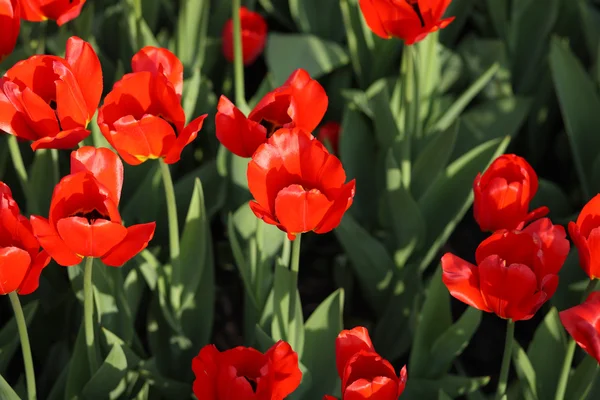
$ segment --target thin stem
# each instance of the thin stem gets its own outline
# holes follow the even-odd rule
[[[24,193],[27,194],[28,180],[28,174],[23,161],[18,142],[17,137],[13,135],[8,135],[8,145],[11,158],[13,166],[17,174],[20,183]]]
[[[507,328],[506,335],[504,352],[501,367],[500,375],[496,394],[495,399],[500,400],[505,394],[507,389],[507,385],[509,369],[512,356],[512,350],[514,339],[514,333],[515,323],[511,318],[507,322]]]
[[[94,300],[92,274],[93,268],[93,257],[88,257],[85,262],[84,271],[84,324],[86,344],[90,371],[92,377],[98,369],[98,363],[95,345],[94,330]]]
[[[298,234],[294,241],[291,243],[292,249],[290,269],[292,273],[292,279],[290,280],[289,297],[289,307],[288,314],[289,318],[288,325],[288,342],[293,346],[296,344],[295,329],[290,329],[294,323],[299,321],[295,321],[296,313],[296,305],[297,283],[298,279],[300,255],[301,241],[301,234]]]
[[[235,93],[235,101],[238,108],[245,112],[247,111],[247,106],[245,96],[244,67],[243,62],[242,39],[240,11],[241,4],[241,0],[232,0],[233,37],[234,41],[234,71]]]
[[[573,359],[576,349],[576,344],[575,340],[571,336],[569,338],[565,355],[559,378],[555,395],[555,400],[563,400],[565,395],[569,378],[572,363]],[[596,285],[596,280],[590,280],[582,296],[581,301],[584,301],[594,289]]]
[[[34,400],[37,398],[36,389],[35,375],[31,350],[26,322],[19,298],[16,292],[9,293],[9,298],[14,312],[20,339],[25,370],[28,400]]]

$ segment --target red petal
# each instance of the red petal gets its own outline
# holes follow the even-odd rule
[[[543,218],[532,223],[523,230],[540,242],[542,253],[540,257],[542,266],[539,271],[536,265],[536,273],[540,281],[545,275],[552,274],[557,274],[562,267],[569,253],[570,247],[569,241],[566,238],[566,232],[562,226],[552,224],[551,220],[547,218]]]
[[[198,132],[202,129],[203,123],[208,114],[204,114],[190,122],[184,129],[183,131],[177,138],[171,147],[168,151],[165,157],[165,163],[170,164],[177,163],[180,159],[183,148],[196,139]]]
[[[207,345],[201,349],[199,353],[192,361],[192,367],[195,377],[193,384],[193,392],[198,399],[208,399],[210,400],[217,399],[217,390],[216,383],[219,367],[219,357],[221,353],[218,351],[214,345]]]
[[[268,224],[277,226],[280,229],[285,232],[285,227],[281,226],[275,219],[275,217],[270,214],[268,210],[264,209],[261,205],[254,201],[249,201],[249,205],[256,217],[262,220]]]
[[[123,240],[127,235],[127,230],[123,225],[103,219],[98,219],[91,223],[86,218],[80,217],[68,217],[59,220],[56,226],[60,236],[76,254],[86,257],[101,257]]]
[[[55,81],[56,89],[56,99],[57,107],[56,112],[61,124],[62,129],[66,130],[85,127],[90,118],[84,96],[81,91],[78,84],[69,68],[60,62],[54,62],[54,70],[60,79]]]
[[[51,259],[49,255],[46,251],[42,251],[37,254],[30,267],[18,290],[19,295],[25,295],[29,294],[33,292],[38,289],[39,283],[39,278],[43,269],[48,265]]]
[[[287,187],[278,192],[275,202],[275,214],[278,220],[286,229],[286,231],[296,234],[310,231],[316,228],[323,218],[333,203],[326,196],[316,189],[312,189],[307,191],[299,185],[295,184]]]
[[[302,379],[302,373],[298,365],[298,355],[293,350],[289,344],[280,340],[271,347],[265,354],[270,359],[270,363],[269,367],[273,376],[271,390],[271,399],[284,399],[297,389]]]
[[[323,87],[315,80],[311,79],[308,73],[302,69],[298,69],[292,73],[287,82],[292,87],[292,94],[288,114],[293,122],[293,126],[309,132],[314,131],[321,121],[327,110],[328,104],[328,97]]]
[[[110,141],[109,131],[113,131],[115,122],[124,116],[131,115],[138,119],[142,117],[150,108],[152,104],[151,87],[152,74],[148,72],[125,74],[121,79],[115,83],[111,92],[105,97],[103,105],[98,112],[98,124],[104,136]]]
[[[376,352],[371,341],[368,330],[364,327],[356,327],[350,330],[342,330],[339,334],[336,340],[336,364],[339,377],[343,377],[344,370],[349,360],[355,355],[361,351],[372,352]]]
[[[123,181],[123,165],[119,157],[112,151],[106,148],[95,148],[91,146],[84,146],[71,153],[71,168],[70,173],[75,174],[82,171],[86,171],[92,174],[111,194],[111,198],[117,206],[119,203]]]
[[[385,399],[396,400],[398,397],[396,380],[385,377],[377,376],[370,380],[361,378],[353,382],[347,387],[345,389],[343,397],[344,400],[350,400]]]
[[[443,271],[442,276],[443,281],[452,296],[461,301],[473,307],[486,312],[492,312],[482,297],[480,286],[479,272],[477,267],[450,253],[447,253],[442,257],[441,262]]]
[[[39,2],[33,1],[20,1],[21,9],[21,16],[23,20],[34,22],[39,22],[43,21],[47,19],[41,12]]]
[[[37,216],[31,216],[31,223],[35,235],[46,252],[61,266],[71,266],[79,264],[83,258],[71,250],[45,218]]]
[[[393,390],[389,392],[397,395],[398,384],[397,383],[398,379],[392,365],[386,360],[376,353],[363,351],[359,351],[347,363],[344,370],[344,375],[342,378],[342,387],[345,391],[342,398],[346,399],[348,394],[355,392],[356,395],[361,391],[357,389],[370,390],[368,383],[376,380],[380,383],[388,381],[380,378],[388,378],[390,386]],[[383,385],[377,385],[378,388]]]
[[[600,363],[600,292],[594,292],[586,299],[584,303],[561,312],[559,314],[561,321],[565,328],[577,343],[580,346]]]
[[[26,117],[23,113],[19,112],[15,106],[11,103],[4,93],[4,89],[5,81],[0,77],[0,130],[26,140],[37,140],[37,134],[31,129],[27,123]]]
[[[99,104],[103,88],[103,79],[101,65],[97,55],[90,44],[77,37],[74,36],[69,38],[67,42],[65,59],[69,65],[84,98],[87,109],[87,122],[92,118]]]
[[[485,258],[491,255],[498,255],[501,259],[506,261],[507,265],[514,264],[523,264],[534,268],[540,247],[540,246],[529,233],[519,231],[499,231],[486,238],[477,248],[475,256],[477,264],[481,264]]]
[[[267,132],[265,128],[256,122],[246,118],[242,112],[230,101],[225,96],[221,96],[217,108],[217,113],[215,119],[217,139],[231,152],[241,157],[251,157],[260,145],[266,141]]]
[[[360,0],[359,3],[361,10],[366,22],[369,27],[374,33],[380,37],[388,40],[390,36],[387,32],[379,15],[379,11],[376,5],[381,2],[374,0]]]
[[[105,265],[117,267],[121,266],[147,247],[150,240],[152,240],[155,231],[156,223],[150,223],[135,225],[127,228],[127,234],[125,238],[102,257],[102,260]]]
[[[600,227],[600,193],[593,198],[584,206],[579,215],[576,222],[577,225],[581,234],[582,235],[587,238],[592,229]]]
[[[0,38],[3,38],[0,41],[0,61],[7,55],[13,51],[19,35],[20,27],[20,8],[18,0],[2,0],[0,3]]]
[[[588,246],[587,239],[580,234],[579,228],[575,222],[569,222],[568,226],[569,234],[575,245],[577,249],[579,257],[580,266],[588,276],[592,279],[591,270],[591,263],[590,250]]]
[[[352,204],[355,193],[355,180],[351,181],[336,192],[337,193],[333,204],[329,209],[318,226],[314,231],[320,234],[326,233],[336,228],[340,223],[344,214]]]
[[[590,261],[589,266],[589,270],[585,272],[587,272],[591,279],[600,278],[600,227],[592,230],[588,237],[587,243],[587,247],[589,250],[589,257]]]
[[[66,10],[62,12],[60,16],[57,19],[57,25],[60,26],[76,18],[80,15],[82,8],[86,0],[74,0],[70,3],[72,6]]]
[[[25,277],[29,268],[31,260],[29,253],[16,247],[5,247],[0,249],[0,294],[8,294],[18,289]]]
[[[41,137],[51,137],[56,136],[59,132],[59,126],[54,112],[44,100],[27,87],[21,91],[14,82],[6,81],[4,85],[4,92],[7,98],[17,110],[24,114],[28,124],[32,130],[36,132],[36,136]]]
[[[151,46],[146,46],[140,50],[133,56],[131,64],[133,72],[148,71],[154,75],[159,74],[164,74],[173,86],[178,96],[181,96],[183,84],[183,65],[176,55],[164,48],[159,48]]]
[[[31,143],[31,147],[34,151],[40,149],[54,149],[65,150],[74,148],[82,141],[89,136],[91,132],[81,127],[75,129],[59,132],[55,137],[44,137]]]

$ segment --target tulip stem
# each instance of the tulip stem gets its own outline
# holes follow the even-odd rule
[[[299,270],[299,266],[301,242],[301,234],[298,234],[291,244],[292,245],[291,262],[290,266],[291,274],[289,298],[288,323],[287,340],[293,348],[296,344],[295,330],[291,327],[295,323],[299,322],[295,321],[296,315],[296,308],[297,286]]]
[[[245,96],[244,68],[243,61],[242,40],[241,19],[240,14],[241,0],[232,0],[232,15],[233,27],[234,63],[235,100],[236,105],[242,112],[247,113],[247,106]]]
[[[495,400],[501,400],[506,393],[509,369],[511,361],[512,355],[512,350],[514,339],[514,334],[515,322],[511,319],[507,319],[507,327],[504,351],[501,367],[500,374]]]
[[[573,359],[576,349],[576,344],[575,340],[571,337],[569,337],[564,359],[559,378],[555,395],[555,400],[563,400],[565,395],[569,378],[572,363]],[[581,302],[585,300],[594,289],[596,285],[596,281],[592,279],[589,282],[582,296]]]
[[[93,257],[87,257],[84,268],[84,285],[83,289],[84,293],[84,325],[87,353],[91,376],[93,376],[98,369],[98,363],[95,345],[94,330],[94,299],[92,273],[93,271]]]
[[[13,135],[8,135],[8,146],[13,166],[17,174],[19,181],[24,192],[26,195],[27,191],[28,174],[23,161],[18,142],[17,137]]]
[[[27,325],[18,295],[14,291],[8,294],[14,312],[20,339],[26,377],[27,395],[29,400],[34,400],[37,398],[36,391],[35,375],[31,350],[27,328]]]
[[[180,250],[178,217],[176,200],[173,182],[170,170],[169,165],[165,163],[163,159],[160,159],[160,166],[165,193],[167,208],[169,235],[170,257],[173,274],[179,274],[180,270],[177,265],[179,262]],[[178,304],[172,304],[177,308],[178,308]]]

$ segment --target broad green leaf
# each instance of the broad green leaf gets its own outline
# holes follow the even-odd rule
[[[266,61],[273,78],[275,84],[280,85],[284,83],[292,72],[299,68],[305,69],[313,79],[317,79],[326,74],[349,63],[349,58],[342,47],[336,43],[323,40],[315,36],[306,34],[287,34],[271,33],[268,39],[266,49]]]
[[[341,24],[335,24],[330,21],[338,21],[342,18],[338,1],[333,1],[323,2],[319,0],[289,0],[289,7],[292,17],[300,29],[304,33],[309,33],[333,41],[340,41],[343,37],[343,30]]]
[[[392,276],[396,268],[393,260],[383,245],[360,226],[348,213],[342,220],[335,233],[350,260],[360,284],[365,292],[367,299],[376,311],[382,312],[386,302],[386,290]]]
[[[438,400],[453,400],[451,399],[453,398],[448,395],[442,390],[440,390],[438,396]]]
[[[157,388],[167,399],[188,399],[192,390],[190,383],[183,383],[175,380],[169,379],[160,374],[156,366],[156,359],[153,358],[142,362],[139,368],[140,376],[152,384],[152,386]]]
[[[537,385],[537,379],[536,372],[527,354],[516,341],[513,343],[512,356],[513,364],[521,382],[523,390],[523,395],[525,396],[525,400],[538,400]]]
[[[446,168],[445,173],[439,176],[419,201],[421,212],[425,219],[427,234],[424,246],[424,253],[420,259],[420,266],[422,270],[426,269],[471,205],[473,200],[472,185],[475,176],[486,168],[495,158],[503,153],[510,140],[510,136],[503,139],[496,139],[488,141],[476,147],[469,152],[452,163]]]
[[[249,264],[246,259],[245,255],[235,230],[234,224],[233,215],[229,214],[227,221],[227,230],[230,243],[235,262],[243,282],[246,294],[257,310],[259,307],[259,303],[255,293],[253,280]]]
[[[427,376],[431,378],[439,377],[446,373],[451,366],[455,358],[460,355],[467,346],[478,328],[482,317],[482,311],[469,307],[454,324],[438,337],[431,347]]]
[[[492,24],[495,29],[498,36],[503,39],[508,40],[508,24],[507,7],[506,3],[495,0],[486,0],[486,3],[488,11],[488,17],[492,20]]]
[[[375,128],[376,137],[380,148],[387,149],[393,146],[397,150],[406,143],[406,133],[403,126],[399,122],[398,117],[391,107],[392,96],[390,92],[390,88],[389,81],[385,79],[380,79],[369,87],[367,91],[369,102],[369,106],[373,113],[373,121]],[[402,162],[407,160],[397,157],[402,166]]]
[[[453,375],[447,375],[439,380],[432,380],[416,378],[408,378],[406,388],[402,396],[408,399],[423,400],[436,400],[440,389],[452,398],[457,398],[471,393],[488,384],[490,377],[465,377]]]
[[[0,375],[5,373],[12,358],[20,342],[18,331],[14,317],[7,321],[0,331]],[[23,311],[26,323],[29,326],[37,310],[39,304],[38,301],[33,301],[23,306]]]
[[[450,306],[450,295],[442,280],[442,271],[440,266],[432,278],[427,289],[425,302],[417,320],[417,324],[408,368],[411,372],[411,376],[418,378],[424,378],[429,377],[428,373],[432,356],[436,355],[430,353],[431,349],[442,334],[452,326],[452,320]]]
[[[301,303],[299,294],[297,290],[297,272],[292,271],[278,261],[275,267],[275,275],[273,287],[273,299],[274,311],[271,329],[271,336],[276,340],[282,340],[287,341],[296,352],[301,359],[303,353],[305,338],[304,322]],[[290,292],[294,293],[296,298],[294,302],[295,306],[291,305]]]
[[[466,22],[471,14],[471,11],[475,3],[475,0],[453,0],[449,5],[446,11],[445,15],[450,16],[455,16],[455,20],[449,25],[447,27],[440,31],[440,42],[446,46],[453,45],[457,40],[463,29]]]
[[[598,54],[598,50],[600,45],[600,10],[588,2],[580,1],[578,4],[584,34],[589,54],[592,55]]]
[[[128,366],[126,357],[122,347],[116,343],[98,370],[85,386],[82,393],[83,398],[93,400],[117,399],[124,392],[125,388],[123,385],[119,385],[127,372]]]
[[[0,397],[4,400],[21,400],[21,399],[4,378],[1,374],[0,377]]]
[[[576,168],[582,185],[582,189],[586,198],[590,198],[592,194],[590,190],[590,174],[597,153],[596,149],[600,146],[600,137],[597,133],[597,128],[600,124],[600,97],[593,82],[587,74],[580,62],[565,44],[560,42],[558,38],[553,38],[551,43],[550,64],[558,98],[570,142]]]
[[[182,104],[186,118],[186,124],[192,120],[194,113],[196,109],[196,105],[200,96],[202,79],[201,75],[200,68],[194,68],[191,77],[185,81],[183,87],[182,100]]]
[[[91,377],[85,338],[84,324],[81,324],[77,337],[74,344],[71,357],[68,368],[68,372],[64,400],[77,400],[82,399],[81,394],[84,387]],[[96,359],[100,359],[99,355]],[[95,335],[96,339],[99,336]]]
[[[553,220],[556,218],[563,218],[572,214],[573,211],[567,196],[563,191],[560,186],[553,182],[545,179],[539,179],[538,191],[530,204],[530,209],[534,209],[542,206],[546,206],[551,210],[549,215]]]
[[[338,289],[324,300],[311,315],[305,323],[305,341],[304,352],[301,360],[311,373],[312,379],[312,386],[305,398],[319,398],[326,393],[331,393],[341,385],[337,375],[335,349],[335,340],[343,328],[344,290]]]
[[[183,0],[180,9],[177,23],[175,24],[176,28],[176,54],[185,66],[191,66],[201,62],[204,50],[206,39],[210,9],[210,0]]]
[[[370,72],[372,68],[372,53],[374,46],[371,33],[365,23],[357,0],[340,0],[340,7],[346,32],[350,57],[353,68],[361,87],[366,88],[369,83]]]
[[[288,5],[289,4],[288,0],[258,0],[261,6],[270,14],[274,17],[281,23],[291,29],[294,25],[291,19],[290,12]]]
[[[50,203],[55,184],[60,180],[59,162],[57,150],[41,149],[35,152],[34,159],[29,172],[29,191],[27,194],[28,210],[31,214],[46,215],[50,207]]]
[[[597,361],[592,357],[586,354],[584,359],[576,367],[574,372],[569,379],[566,392],[569,394],[569,399],[578,400],[586,400],[594,382],[598,375],[599,366]]]
[[[528,348],[527,354],[536,376],[537,393],[540,399],[553,398],[560,375],[561,371],[557,366],[561,366],[565,356],[566,350],[566,339],[564,331],[557,309],[553,307],[547,314],[542,322],[536,330],[533,339]],[[548,349],[552,349],[551,353]]]

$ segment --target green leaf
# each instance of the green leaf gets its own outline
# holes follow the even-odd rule
[[[0,374],[4,374],[16,350],[20,343],[16,322],[14,317],[7,321],[0,331]],[[27,327],[30,324],[37,310],[39,303],[38,301],[33,301],[23,306],[23,311]]]
[[[210,0],[183,0],[180,9],[177,23],[175,24],[176,28],[176,54],[185,66],[191,66],[197,63],[201,65],[207,33],[210,8]]]
[[[315,36],[306,34],[285,34],[271,33],[268,39],[266,49],[266,60],[269,70],[272,74],[274,82],[278,86],[284,83],[292,72],[299,68],[305,69],[313,79],[317,79],[335,69],[349,64],[349,59],[343,48],[333,42],[322,40]]]
[[[340,386],[336,367],[335,340],[343,327],[344,290],[338,289],[324,300],[311,315],[305,323],[305,344],[302,362],[312,374],[312,386],[304,398],[319,398],[325,393],[331,393]]]
[[[525,400],[537,400],[538,398],[536,380],[537,382],[536,372],[531,363],[527,354],[516,341],[513,343],[512,358],[515,369],[523,386],[523,395],[525,396]]]
[[[200,95],[202,83],[201,74],[200,68],[194,68],[191,77],[185,81],[183,87],[182,100],[182,104],[186,118],[186,124],[189,123],[193,116],[196,109],[196,106]]]
[[[85,339],[84,325],[81,323],[73,349],[68,368],[68,372],[64,400],[77,400],[81,399],[80,395],[87,382],[90,380],[90,370]]]
[[[27,193],[28,211],[32,214],[39,214],[46,215],[50,207],[50,203],[55,184],[56,184],[55,177],[59,177],[58,164],[58,154],[55,150],[41,149],[35,152],[33,162],[30,168],[28,185],[29,193]]]
[[[332,24],[331,21],[338,21],[342,18],[338,1],[323,2],[319,0],[289,0],[289,7],[292,17],[303,33],[309,33],[334,41],[340,41],[343,37],[343,30],[341,24]]]
[[[502,154],[508,145],[510,136],[503,139],[495,139],[478,146],[448,166],[443,174],[439,176],[429,189],[419,200],[421,212],[425,219],[427,230],[427,236],[423,247],[424,253],[420,259],[420,270],[426,269],[471,205],[473,200],[472,186],[475,176],[482,171],[498,156]]]
[[[530,209],[534,209],[543,206],[547,206],[550,210],[549,217],[553,219],[558,218],[563,218],[572,214],[572,208],[566,194],[563,191],[560,186],[548,180],[541,178],[539,181],[538,191],[530,204]]]
[[[271,336],[276,340],[283,340],[288,342],[301,359],[303,353],[305,338],[304,322],[301,303],[300,296],[297,290],[297,273],[292,271],[280,262],[277,262],[275,268],[275,275],[273,287],[273,298],[274,310],[273,319],[271,327]],[[291,310],[290,301],[290,292],[295,293],[296,298],[294,310]]]
[[[389,90],[390,86],[389,81],[385,79],[380,79],[371,85],[367,91],[367,95],[369,100],[369,106],[373,113],[372,117],[375,128],[376,137],[380,148],[387,149],[393,147],[398,150],[402,145],[406,143],[406,134],[403,127],[397,119],[398,117],[392,112],[391,105],[392,97]],[[399,162],[405,161],[398,156]]]
[[[361,87],[365,88],[368,86],[371,68],[372,54],[374,45],[371,33],[365,23],[357,0],[340,0],[340,7],[346,32],[350,57],[353,68]]]
[[[156,366],[156,360],[155,358],[142,362],[139,369],[140,376],[141,376],[154,387],[155,387],[168,399],[184,399],[189,398],[192,391],[191,385],[183,383],[167,378],[160,374]]]
[[[411,376],[418,378],[427,378],[431,360],[431,349],[442,334],[451,326],[452,322],[450,306],[450,295],[442,280],[442,271],[440,266],[437,270],[428,287],[425,302],[417,320],[417,324],[408,368],[411,372]]]
[[[125,386],[119,385],[126,374],[128,369],[128,365],[125,353],[120,345],[115,344],[106,358],[98,370],[85,386],[82,393],[83,398],[93,400],[117,399],[124,392]]]
[[[21,399],[4,378],[1,374],[0,377],[0,398],[4,400],[21,400]]]
[[[536,330],[532,341],[529,346],[527,354],[536,375],[537,393],[540,399],[552,399],[556,391],[556,387],[560,377],[561,371],[558,367],[562,365],[566,351],[566,339],[563,327],[557,309],[553,307],[547,314],[542,322]],[[552,352],[547,350],[552,348]]]
[[[600,10],[588,2],[578,2],[582,24],[583,31],[588,49],[590,55],[598,54],[598,50],[600,45]]]
[[[455,20],[448,26],[440,31],[440,40],[445,46],[449,47],[456,42],[460,35],[464,26],[471,14],[471,11],[475,3],[475,0],[453,0],[449,5],[446,11],[445,15],[451,16],[455,16]]]
[[[362,228],[350,215],[346,214],[335,231],[337,237],[349,258],[360,283],[365,293],[368,300],[375,310],[382,311],[387,301],[386,289],[396,268],[394,262],[383,245]]]
[[[578,59],[565,44],[561,43],[558,38],[553,38],[551,43],[550,64],[558,98],[572,150],[575,164],[585,197],[589,199],[592,194],[590,190],[590,175],[597,152],[596,150],[600,145],[600,137],[597,133],[597,128],[600,124],[600,97],[593,82],[586,72]]]
[[[598,373],[599,366],[597,361],[592,357],[586,354],[583,360],[575,369],[568,382],[566,394],[567,392],[569,395],[569,399],[578,400],[586,400]]]
[[[415,378],[409,378],[407,382],[406,388],[402,396],[408,399],[429,400],[436,400],[440,390],[444,392],[452,398],[457,398],[474,392],[488,383],[490,379],[489,377],[478,377],[472,378],[453,375],[447,375],[441,379],[434,380]]]
[[[431,348],[429,362],[429,367],[427,373],[430,378],[440,377],[447,372],[455,358],[463,352],[478,329],[482,316],[482,311],[469,307],[461,316],[458,320],[436,339]]]

